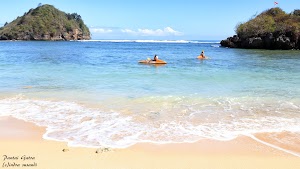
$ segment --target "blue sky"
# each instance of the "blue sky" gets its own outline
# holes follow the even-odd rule
[[[221,40],[233,35],[236,25],[241,22],[245,22],[250,19],[253,15],[258,14],[267,9],[274,7],[274,0],[208,0],[204,1],[198,0],[1,0],[0,21],[0,26],[6,22],[10,22],[18,16],[21,16],[31,8],[35,8],[40,3],[53,5],[57,8],[65,12],[71,13],[75,12],[81,15],[84,21],[91,31],[93,39],[151,39],[158,40],[162,39],[169,40]],[[300,0],[277,0],[279,7],[289,13],[296,9],[300,9]]]

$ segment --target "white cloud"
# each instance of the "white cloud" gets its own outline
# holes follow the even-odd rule
[[[124,33],[130,34],[138,36],[182,36],[183,34],[184,33],[175,30],[170,27],[167,27],[163,29],[155,29],[157,30],[149,29],[139,29],[136,31],[128,29],[122,29],[121,31]]]
[[[114,31],[112,29],[104,28],[97,28],[91,27],[90,29],[91,33],[99,33],[104,34],[111,33]]]
[[[129,29],[121,29],[122,34],[123,33],[134,34],[137,33]]]
[[[136,38],[134,39],[141,37],[148,38],[161,37],[161,38],[165,37],[180,36],[185,35],[181,32],[177,31],[170,27],[166,27],[163,29],[136,29],[136,30],[124,28],[116,27],[96,27],[92,26],[90,27],[89,28],[93,39],[125,39]]]
[[[176,31],[170,27],[166,27],[165,29],[164,27],[164,31],[168,33],[172,34],[176,36],[181,36],[184,34],[182,32]]]

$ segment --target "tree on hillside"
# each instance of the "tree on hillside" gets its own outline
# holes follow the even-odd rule
[[[266,34],[271,33],[283,34],[286,33],[292,34],[294,36],[298,36],[300,30],[300,26],[299,22],[300,20],[298,16],[300,16],[300,10],[296,10],[290,14],[285,13],[283,10],[277,7],[278,8],[272,8],[263,12],[254,18],[251,18],[248,22],[237,25],[236,30],[237,35],[241,38],[247,38],[266,35]]]
[[[4,27],[0,27],[0,40],[10,40],[14,39],[19,40],[73,40],[90,39],[90,33],[88,27],[84,23],[80,15],[76,13],[68,14],[55,8],[54,6],[45,4],[43,5],[39,3],[37,8],[31,9],[21,17],[17,17],[15,20],[10,23],[5,23]]]
[[[294,10],[293,15],[298,16],[300,16],[300,10]]]

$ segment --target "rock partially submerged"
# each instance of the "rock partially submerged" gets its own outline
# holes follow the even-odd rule
[[[226,40],[222,40],[220,44],[224,47],[235,48],[255,49],[281,49],[285,50],[296,49],[300,49],[300,42],[298,41],[293,41],[291,37],[289,37],[284,34],[276,36],[275,36],[271,33],[270,33],[266,36],[261,36],[246,38],[239,38],[236,34],[232,37],[227,38]]]

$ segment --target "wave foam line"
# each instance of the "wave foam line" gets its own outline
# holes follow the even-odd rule
[[[213,41],[204,41],[188,40],[77,40],[80,42],[106,42],[123,43],[127,43],[125,42],[132,43],[191,43],[208,44],[219,44],[219,42]]]
[[[287,150],[278,146],[268,143],[259,139],[252,135],[244,135],[247,136],[258,142],[273,148],[284,152],[295,156],[298,157],[300,157],[300,154],[294,152],[289,150]]]

